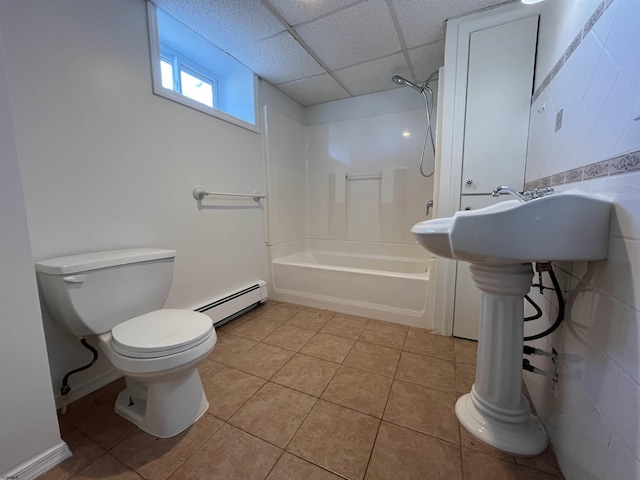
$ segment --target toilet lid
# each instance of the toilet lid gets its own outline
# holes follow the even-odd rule
[[[150,358],[171,355],[188,349],[200,343],[210,336],[214,330],[212,319],[206,315],[188,310],[168,309],[161,309],[131,319],[115,326],[112,330],[112,349],[122,355],[139,358]]]

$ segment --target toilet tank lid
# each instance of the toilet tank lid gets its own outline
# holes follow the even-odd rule
[[[128,264],[176,257],[176,250],[149,248],[134,248],[132,249],[126,249],[95,252],[81,254],[42,260],[35,263],[36,271],[51,274],[69,274]]]

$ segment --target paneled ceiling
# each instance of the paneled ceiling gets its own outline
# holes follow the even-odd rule
[[[416,82],[424,81],[433,71],[443,65],[445,20],[462,14],[503,3],[503,0],[152,0],[160,7],[187,25],[302,105],[306,106],[400,87],[391,82],[391,76],[398,74]]]

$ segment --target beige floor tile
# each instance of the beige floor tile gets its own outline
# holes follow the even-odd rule
[[[421,385],[426,387],[448,392],[455,392],[455,373],[453,363],[433,357],[425,356],[404,351],[400,360],[396,375],[396,379]]]
[[[233,334],[239,336],[258,342],[265,338],[279,328],[280,324],[275,322],[260,319],[259,317],[254,317],[247,321],[237,328],[233,330]]]
[[[296,308],[293,308],[289,305],[282,304],[278,305],[265,305],[264,307],[260,307],[250,312],[252,318],[276,323],[280,325],[284,324],[296,315],[300,310]]]
[[[392,384],[391,378],[347,367],[342,365],[325,390],[321,398],[381,419]]]
[[[454,338],[455,352],[455,360],[456,364],[476,365],[477,353],[477,348],[478,342],[464,339]]]
[[[382,421],[366,476],[366,480],[462,480],[462,471],[460,457],[460,447],[429,436],[387,423]]]
[[[387,406],[384,412],[383,420],[457,444],[460,444],[459,425],[454,408],[456,398],[454,394],[431,389],[414,384],[402,382],[395,380],[393,385]]]
[[[405,351],[434,357],[453,362],[454,360],[454,342],[452,338],[436,334],[424,329],[410,328],[407,337],[404,347]]]
[[[358,341],[360,341],[397,349],[402,349],[407,335],[407,331],[394,327],[378,323],[369,323],[362,333]]]
[[[490,446],[478,439],[470,433],[460,424],[459,430],[460,429],[461,446],[483,453],[497,457],[507,462],[514,463],[516,462],[515,457]]]
[[[70,405],[64,419],[72,426],[84,434],[103,448],[108,450],[138,429],[137,427],[114,412],[115,401],[119,392],[125,388],[124,379],[120,379]]]
[[[288,321],[287,324],[293,326],[310,330],[317,332],[333,317],[333,314],[325,311],[311,310],[303,310],[298,312],[295,316]]]
[[[218,338],[217,342],[212,353],[211,353],[207,359],[227,365],[236,358],[256,344],[257,342],[232,334],[228,334]]]
[[[319,399],[311,412],[287,448],[288,451],[328,470],[352,480],[363,478],[379,425],[379,420],[372,417]]]
[[[271,378],[295,353],[269,344],[258,343],[233,361],[229,366],[253,375],[266,379]]]
[[[395,374],[401,352],[398,350],[362,342],[357,342],[342,363],[345,365],[378,374],[391,377]]]
[[[338,369],[339,365],[331,362],[304,355],[296,354],[271,380],[271,381],[317,397],[321,395],[323,391],[331,380]]]
[[[330,334],[352,339],[356,341],[370,320],[359,317],[351,317],[339,314],[329,320],[325,326],[321,330],[322,333]]]
[[[201,364],[198,367],[199,374],[202,379],[209,378],[213,376],[223,369],[224,365],[220,363],[211,360],[207,358],[207,359],[203,360]]]
[[[217,334],[224,333],[229,333],[240,326],[251,318],[250,316],[244,315],[230,321],[224,325],[215,329]]]
[[[230,425],[225,424],[190,457],[183,465],[176,470],[170,478],[176,480],[263,480],[275,464],[282,453],[280,449]]]
[[[208,412],[226,421],[230,417],[250,398],[264,385],[265,380],[261,378],[227,367],[224,369],[203,384],[207,398],[210,404]]]
[[[516,462],[520,465],[526,466],[537,470],[555,475],[562,475],[558,464],[557,459],[551,447],[548,447],[544,452],[534,457],[516,457]]]
[[[497,480],[559,480],[560,477],[546,473],[513,463],[502,460],[497,457],[479,452],[471,449],[463,448],[462,454],[463,472],[465,480],[484,480],[488,479]]]
[[[230,419],[229,423],[249,433],[280,447],[285,448],[300,426],[317,400],[315,397],[269,382]]]
[[[262,342],[292,351],[299,351],[315,334],[313,331],[288,325],[284,325],[262,340]]]
[[[285,452],[278,461],[266,480],[341,480],[341,478],[323,469],[289,453]]]
[[[72,478],[75,480],[103,479],[114,480],[139,480],[143,478],[141,477],[108,453],[105,453],[100,457]]]
[[[268,299],[265,305],[278,305],[298,310],[302,310],[306,308],[305,306],[288,302],[280,301],[278,300]]]
[[[393,322],[375,319],[371,319],[369,323],[370,324],[386,326],[388,326],[406,331],[410,328],[406,325],[405,325]]]
[[[79,431],[69,425],[64,419],[64,417],[59,417],[59,421],[62,439],[66,442],[73,455],[38,478],[42,480],[66,480],[90,464],[105,452],[105,450]]]
[[[148,480],[163,480],[167,478],[209,438],[225,423],[206,412],[192,427],[178,435],[170,438],[158,438],[141,431],[135,433],[113,448],[110,452],[113,456]]]
[[[474,382],[475,382],[475,366],[462,364],[457,364],[455,368],[456,382],[456,390],[460,396],[461,395],[470,392]]]
[[[337,363],[341,363],[354,345],[355,341],[347,338],[321,333],[317,333],[300,351],[300,353],[330,361]]]

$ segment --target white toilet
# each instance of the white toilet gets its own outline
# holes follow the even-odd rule
[[[171,288],[175,250],[140,248],[90,253],[38,261],[36,267],[42,294],[51,313],[57,322],[78,338],[98,334],[101,348],[113,365],[125,375],[127,387],[117,396],[115,411],[145,431],[155,436],[166,438],[177,434],[194,424],[209,407],[196,366],[213,350],[217,339],[212,321],[207,315],[187,310],[161,309]]]

